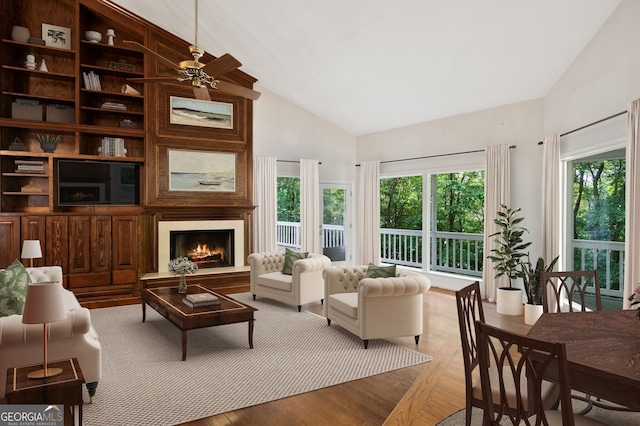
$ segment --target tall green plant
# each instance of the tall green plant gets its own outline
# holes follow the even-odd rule
[[[544,287],[541,278],[542,271],[551,272],[560,257],[558,255],[546,268],[542,257],[539,257],[534,268],[530,261],[529,255],[527,253],[527,261],[521,262],[522,270],[524,273],[523,278],[525,290],[529,304],[536,305],[542,305],[542,292]]]
[[[528,254],[524,251],[532,244],[529,242],[525,243],[522,238],[524,232],[528,232],[527,229],[517,225],[525,219],[517,216],[521,209],[512,209],[502,204],[500,210],[497,212],[498,218],[494,219],[494,223],[501,229],[488,237],[498,237],[493,240],[497,244],[497,248],[491,249],[492,255],[486,256],[496,264],[494,268],[496,272],[495,279],[505,275],[509,278],[509,288],[512,288],[512,282],[513,280],[524,276],[524,272],[520,266],[522,258]]]

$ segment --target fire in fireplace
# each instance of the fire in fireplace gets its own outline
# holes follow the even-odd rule
[[[170,231],[170,260],[179,257],[186,257],[198,265],[199,268],[213,268],[234,265],[234,229],[223,229],[221,230],[188,230]]]

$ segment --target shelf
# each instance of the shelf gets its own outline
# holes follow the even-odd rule
[[[19,196],[49,196],[48,192],[2,192],[2,195]]]
[[[49,78],[53,79],[75,81],[75,76],[71,74],[41,71],[36,69],[32,70],[26,68],[7,65],[2,65],[2,68],[11,71],[27,74],[34,77],[43,78]]]
[[[93,107],[88,107],[84,106],[80,108],[82,109],[82,110],[113,114],[128,115],[134,115],[143,117],[145,113],[141,112],[136,112],[128,110],[123,110],[103,108]]]
[[[109,91],[102,90],[102,91],[83,88],[82,87],[81,92],[88,95],[95,96],[112,97],[116,97],[125,99],[138,100],[143,101],[144,97],[140,95],[132,95],[119,92]]]
[[[135,138],[144,138],[146,134],[145,129],[134,129],[115,127],[110,128],[93,126],[87,125],[79,125],[74,127],[82,133],[89,134],[99,135],[104,136],[115,136]]]
[[[48,178],[49,176],[48,174],[44,173],[24,173],[10,172],[9,172],[2,173],[2,176],[11,177],[27,177],[44,178]]]
[[[112,161],[116,159],[123,162],[144,163],[144,158],[140,157],[125,157],[105,156],[90,154],[76,154],[60,153],[62,154],[38,152],[20,151],[0,150],[0,156],[27,157],[35,157],[44,158],[51,157],[55,159],[70,159],[68,158],[95,161]],[[27,174],[18,174],[11,172],[1,174],[4,176],[27,176]],[[28,174],[29,177],[48,177],[48,174]]]
[[[92,70],[95,72],[99,72],[112,75],[118,75],[124,77],[144,77],[144,73],[142,72],[129,71],[99,66],[86,64],[81,64],[81,68],[88,70]]]
[[[109,52],[123,54],[133,55],[137,55],[143,57],[143,53],[136,49],[118,45],[110,45],[103,43],[96,43],[90,42],[86,40],[81,40],[81,45],[85,46],[89,48],[93,48],[104,49],[104,52]]]
[[[12,96],[18,98],[24,98],[40,100],[54,103],[59,104],[68,104],[75,105],[75,99],[62,99],[58,97],[43,96],[24,93],[3,91],[2,93],[3,95]]]
[[[58,55],[65,55],[71,57],[75,56],[76,52],[75,50],[65,49],[50,46],[33,44],[30,43],[14,41],[9,39],[2,39],[2,44],[10,45],[27,50],[32,50],[38,52],[49,52]]]
[[[0,118],[0,127],[19,128],[33,130],[40,130],[62,132],[71,133],[75,132],[78,126],[73,123],[65,123],[48,121],[30,120],[25,120],[9,118]],[[7,152],[21,152],[19,151],[4,151]]]

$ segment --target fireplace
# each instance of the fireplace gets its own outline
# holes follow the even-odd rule
[[[211,268],[229,266],[234,265],[233,239],[234,229],[224,229],[222,230],[184,230],[170,231],[170,259],[181,257],[186,257],[192,261],[200,268]]]
[[[187,257],[196,263],[199,269],[231,267],[238,266],[244,266],[244,220],[196,220],[192,221],[159,221],[158,226],[158,272],[168,272],[168,260],[181,256]]]

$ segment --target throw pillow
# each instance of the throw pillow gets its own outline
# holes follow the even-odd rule
[[[296,260],[303,259],[308,257],[308,252],[298,252],[285,248],[285,254],[284,263],[282,271],[283,274],[292,275],[292,271],[293,265]]]
[[[0,316],[8,316],[14,314],[22,314],[28,286],[31,282],[30,276],[20,261],[17,258],[12,264],[3,271],[0,271]]]
[[[366,277],[369,278],[379,278],[396,277],[396,265],[386,266],[380,266],[370,263],[367,268]]]

